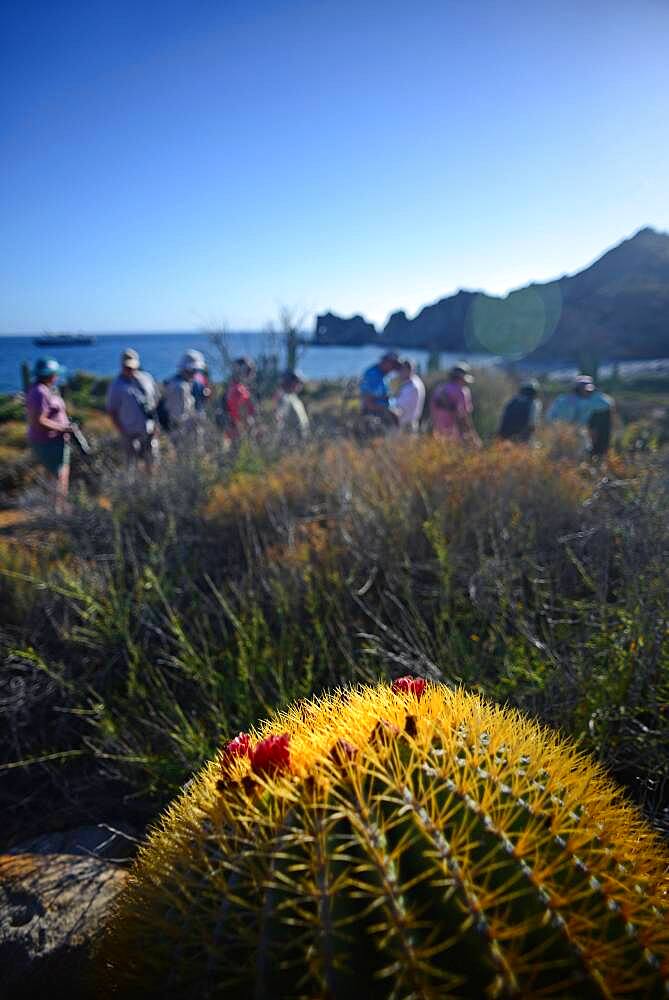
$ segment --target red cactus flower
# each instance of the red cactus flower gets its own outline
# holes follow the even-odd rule
[[[271,736],[261,741],[250,752],[252,770],[259,775],[263,773],[271,775],[281,771],[288,770],[290,766],[290,753],[289,746],[290,736],[287,732],[278,736]]]
[[[426,681],[419,677],[405,676],[395,680],[392,685],[392,691],[395,693],[413,693],[419,699],[424,693],[426,686]]]
[[[250,738],[249,733],[240,732],[236,737],[227,744],[223,752],[224,758],[229,759],[236,757],[247,757],[251,755]]]

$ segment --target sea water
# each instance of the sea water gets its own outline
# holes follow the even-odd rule
[[[130,346],[139,352],[143,368],[161,380],[173,375],[179,360],[185,350],[192,348],[202,351],[210,366],[213,379],[220,379],[223,375],[220,362],[220,353],[213,347],[208,333],[198,332],[100,334],[92,346],[42,347],[34,346],[32,336],[0,336],[0,394],[18,392],[21,388],[21,363],[25,361],[32,367],[39,357],[53,357],[66,368],[66,372],[84,371],[103,376],[113,375],[118,371],[121,352]],[[389,348],[370,345],[359,347],[326,347],[310,345],[303,349],[297,367],[308,378],[357,378]],[[280,337],[265,333],[226,333],[226,345],[232,357],[247,355],[255,359],[261,354],[276,354],[282,361],[283,353]],[[534,362],[530,359],[525,363],[516,361],[518,374],[537,374],[550,371],[554,378],[568,379],[578,371],[574,365]],[[453,355],[445,352],[440,354],[440,367],[444,371],[459,360],[466,360],[475,367],[503,363],[505,359],[490,355],[476,354]],[[622,362],[618,368],[622,377],[652,371],[669,372],[669,360],[665,359]],[[398,354],[410,356],[424,371],[429,352],[397,348]],[[603,363],[599,370],[602,376],[610,375],[612,365]]]
[[[0,393],[12,393],[21,390],[21,362],[27,362],[31,368],[39,357],[53,357],[69,372],[83,371],[104,376],[118,373],[120,355],[124,349],[131,347],[139,352],[142,367],[161,380],[174,374],[181,355],[189,348],[199,349],[205,356],[215,380],[222,377],[220,353],[215,349],[207,333],[142,333],[106,334],[97,336],[94,344],[89,346],[39,347],[33,344],[32,336],[0,336]],[[309,346],[302,349],[298,364],[299,370],[308,378],[356,378],[387,349],[369,345],[361,347],[331,347]],[[283,354],[280,338],[266,333],[226,333],[226,345],[232,357],[246,355],[255,359],[261,354],[277,354],[281,362]],[[427,351],[397,351],[401,354],[408,354],[424,369],[427,359]],[[443,368],[456,362],[456,356],[444,354],[440,356]],[[495,358],[482,356],[479,363],[491,363]]]

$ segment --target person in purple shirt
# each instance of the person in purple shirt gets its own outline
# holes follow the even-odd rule
[[[56,512],[61,513],[65,510],[69,484],[70,458],[70,423],[63,399],[55,386],[62,369],[55,359],[41,359],[36,362],[34,370],[34,382],[26,396],[26,404],[28,420],[28,440],[38,461],[56,481]]]
[[[432,394],[430,406],[433,434],[459,443],[481,448],[481,442],[472,420],[473,405],[469,385],[474,381],[470,366],[465,361],[452,367],[447,381],[437,385]]]

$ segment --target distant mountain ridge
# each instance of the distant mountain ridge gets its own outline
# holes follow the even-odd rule
[[[381,332],[359,315],[348,319],[329,313],[317,317],[313,343],[347,345],[371,344],[449,352],[489,352],[513,358],[544,360],[577,361],[586,356],[593,359],[620,360],[669,356],[669,234],[646,227],[607,252],[582,271],[545,283],[532,283],[502,298],[465,289],[425,307],[411,320],[402,310],[392,314]]]

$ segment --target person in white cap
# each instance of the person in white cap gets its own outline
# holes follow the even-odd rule
[[[195,396],[193,390],[193,383],[195,375],[201,363],[195,352],[188,351],[181,357],[176,374],[164,383],[164,397],[169,429],[170,433],[178,435],[192,424],[195,411]]]
[[[195,402],[195,409],[198,413],[204,410],[204,408],[211,396],[211,391],[207,371],[207,364],[203,353],[195,349],[189,349],[184,355],[194,369],[194,374],[191,385],[192,390]]]
[[[592,378],[587,375],[578,375],[574,380],[568,393],[559,394],[551,405],[546,415],[546,422],[564,422],[579,425],[583,423],[581,416],[583,409],[583,402],[588,394],[595,389]]]
[[[134,349],[128,348],[121,354],[121,372],[109,386],[106,402],[107,411],[120,434],[126,461],[129,467],[133,468],[141,461],[147,473],[151,472],[159,456],[158,431],[156,421],[156,411],[159,399],[159,392],[154,379],[149,373],[141,370],[139,354]]]

